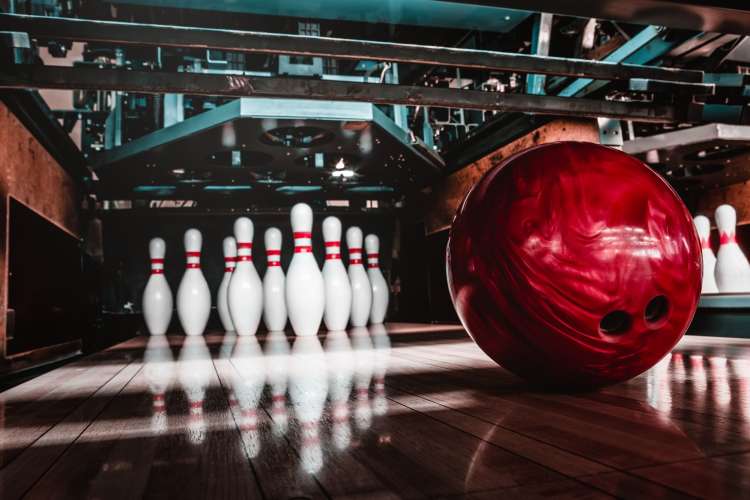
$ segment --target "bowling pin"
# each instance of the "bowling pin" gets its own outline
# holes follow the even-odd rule
[[[322,228],[326,249],[325,260],[322,272],[325,288],[325,301],[324,322],[328,331],[336,331],[345,330],[348,323],[351,310],[351,287],[347,273],[341,260],[341,221],[335,217],[328,217],[323,221]]]
[[[750,264],[737,243],[736,238],[736,211],[732,206],[724,204],[718,207],[715,212],[715,218],[720,237],[720,242],[715,269],[715,277],[718,291],[722,293],[734,292],[734,293],[750,291]]]
[[[710,246],[710,222],[707,217],[700,215],[694,218],[694,224],[700,240],[702,250],[703,272],[701,293],[718,293],[714,272],[715,272],[716,258]]]
[[[278,228],[272,227],[266,231],[264,237],[267,259],[267,268],[263,280],[263,317],[266,328],[271,332],[282,331],[286,328],[287,317],[285,290],[285,276],[281,264],[281,256],[282,234]]]
[[[369,282],[369,279],[362,262],[362,232],[359,227],[353,226],[348,229],[346,233],[346,239],[349,256],[349,261],[348,274],[350,282],[352,294],[351,313],[350,320],[352,327],[361,327],[366,326],[370,315],[372,302],[372,289]]]
[[[311,245],[313,216],[312,210],[308,204],[298,203],[291,209],[291,222],[295,243],[294,254],[287,273],[285,293],[289,320],[296,335],[301,336],[309,336],[317,334],[324,313],[325,303],[325,288],[322,275],[313,254]]]
[[[382,324],[385,318],[387,312],[389,300],[389,287],[379,267],[379,237],[373,234],[368,234],[365,239],[365,247],[367,259],[367,273],[372,291],[372,302],[370,314],[370,322],[373,324]]]
[[[184,236],[184,242],[187,260],[186,269],[178,289],[177,298],[177,310],[179,319],[183,329],[187,335],[191,336],[203,334],[211,311],[211,295],[208,285],[200,267],[200,257],[202,242],[202,234],[196,229],[188,229]]]
[[[221,322],[225,332],[234,332],[234,326],[229,312],[227,292],[236,263],[237,250],[235,237],[230,236],[223,239],[223,249],[225,265],[224,274],[217,293],[217,308]]]
[[[149,250],[151,266],[151,273],[143,293],[142,302],[142,308],[145,321],[148,330],[151,335],[161,335],[166,333],[171,320],[173,309],[173,299],[171,290],[164,274],[165,241],[160,238],[153,238],[149,244]]]
[[[234,231],[237,244],[237,262],[229,284],[227,295],[230,315],[237,335],[254,335],[257,331],[263,310],[263,289],[261,281],[252,261],[252,252],[254,229],[252,221],[246,217],[239,217],[234,224]]]

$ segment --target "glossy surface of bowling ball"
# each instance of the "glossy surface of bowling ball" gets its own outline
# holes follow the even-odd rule
[[[671,350],[685,332],[696,310],[701,288],[701,248],[689,212],[669,185],[643,163],[620,151],[590,143],[562,142],[534,147],[517,154],[487,172],[465,197],[453,222],[447,249],[447,274],[452,299],[461,320],[473,339],[493,360],[524,379],[550,388],[587,389],[626,380],[650,368]]]

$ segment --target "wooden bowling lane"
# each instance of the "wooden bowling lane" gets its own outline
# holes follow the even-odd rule
[[[391,324],[386,331],[376,328],[308,339],[224,336],[136,338],[0,393],[0,498],[353,498],[745,498],[750,494],[750,341],[688,336],[662,363],[632,381],[590,393],[545,393],[533,389],[490,361],[457,326]]]

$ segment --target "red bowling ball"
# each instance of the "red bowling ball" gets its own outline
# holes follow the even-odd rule
[[[627,380],[652,367],[672,349],[687,329],[697,308],[701,287],[701,248],[689,212],[668,183],[640,161],[620,151],[591,143],[561,142],[534,147],[509,158],[485,174],[464,199],[453,222],[447,249],[447,274],[452,299],[459,316],[474,341],[497,363],[532,383],[548,387],[568,389],[593,388]]]

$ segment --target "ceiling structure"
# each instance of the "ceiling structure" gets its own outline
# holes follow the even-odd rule
[[[601,118],[603,142],[635,151],[679,189],[705,188],[750,177],[750,169],[734,168],[729,176],[725,166],[743,155],[750,139],[701,136],[721,123],[742,127],[750,123],[750,65],[748,9],[733,9],[729,3],[714,2],[709,20],[697,1],[643,0],[628,3],[461,0],[270,2],[127,0],[63,2],[59,1],[8,2],[10,14],[0,14],[0,30],[10,33],[2,42],[12,48],[9,63],[0,68],[0,87],[5,101],[33,90],[63,93],[70,106],[48,100],[51,110],[35,99],[39,116],[55,116],[53,124],[71,134],[91,174],[82,176],[86,189],[100,200],[190,200],[202,207],[244,206],[263,207],[305,200],[351,200],[355,209],[372,199],[394,208],[441,177],[547,119],[562,116]],[[687,134],[698,142],[669,141]],[[714,158],[721,155],[723,182]],[[664,26],[642,26],[658,20]]]
[[[432,152],[373,104],[288,99],[284,100],[241,98],[136,139],[122,146],[105,151],[94,157],[94,169],[99,179],[97,193],[106,199],[127,199],[135,193],[167,198],[192,199],[212,198],[215,203],[223,196],[250,193],[247,199],[257,202],[292,195],[310,197],[324,195],[328,198],[366,197],[373,198],[391,197],[395,193],[421,188],[438,178],[442,167],[439,156]]]

